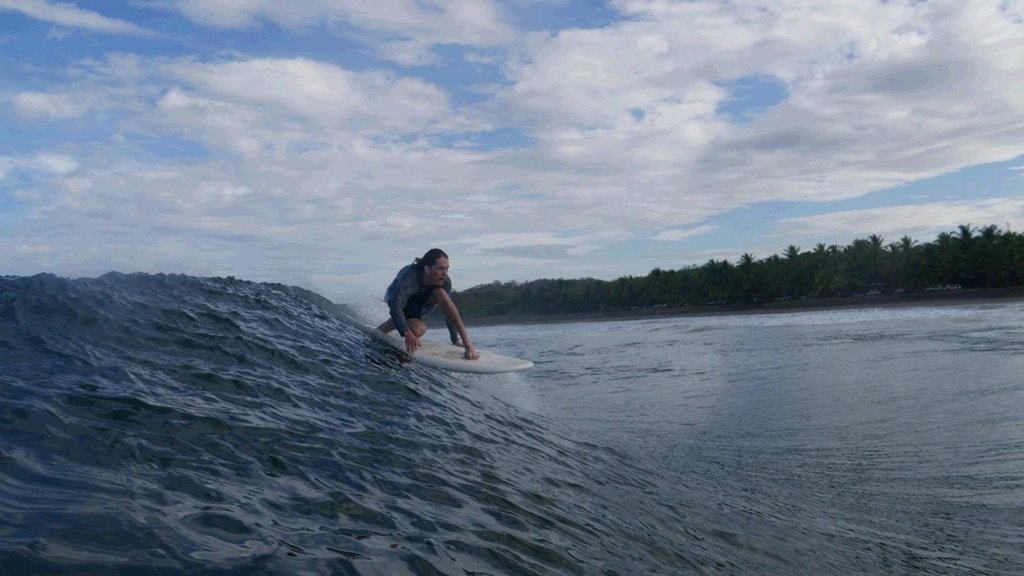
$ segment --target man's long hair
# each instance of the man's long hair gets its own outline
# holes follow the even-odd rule
[[[413,263],[416,267],[433,266],[438,259],[442,258],[449,259],[448,255],[442,250],[438,248],[432,248],[425,253],[421,258],[416,258]]]

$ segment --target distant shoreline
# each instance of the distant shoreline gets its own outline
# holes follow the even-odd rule
[[[465,316],[465,322],[471,326],[491,326],[515,324],[541,324],[646,319],[650,318],[697,317],[754,314],[766,314],[865,308],[894,308],[920,306],[948,306],[1019,300],[1024,299],[1024,287],[1001,289],[971,289],[952,292],[918,292],[896,295],[849,296],[780,301],[759,305],[726,305],[648,307],[639,309],[598,312],[534,315]]]

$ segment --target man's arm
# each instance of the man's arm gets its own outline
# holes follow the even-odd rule
[[[457,326],[453,323],[451,319],[446,315],[446,325],[449,332],[450,337],[452,344],[458,344],[460,337]]]
[[[472,343],[458,311],[453,301],[445,290],[441,289],[436,291],[437,300],[445,314],[447,319],[455,328],[462,341],[462,345],[465,349],[465,357],[471,360],[475,360],[480,357],[475,351]]]
[[[392,322],[399,335],[402,336],[410,329],[404,315],[402,300],[399,293],[389,303],[389,309]]]
[[[390,300],[388,301],[389,311],[392,322],[400,336],[404,336],[410,329],[404,313],[404,308],[409,299],[419,289],[419,284],[414,274],[410,273],[404,269],[397,280],[398,284]]]
[[[459,333],[458,328],[454,323],[450,314],[448,314],[447,310],[444,310],[445,314],[446,326],[449,332],[450,339],[453,345],[458,345],[460,336]],[[440,292],[445,292],[449,299],[453,289],[451,278],[447,277],[445,280]],[[440,302],[439,298],[436,302]]]

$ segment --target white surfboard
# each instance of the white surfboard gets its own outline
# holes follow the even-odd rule
[[[413,360],[428,366],[450,371],[483,374],[495,374],[525,370],[534,366],[533,362],[503,355],[478,348],[474,348],[480,357],[476,360],[465,360],[463,348],[421,337],[421,348],[410,356]],[[375,338],[404,353],[405,353],[405,341],[395,331],[385,334],[374,328],[366,327],[366,332]]]

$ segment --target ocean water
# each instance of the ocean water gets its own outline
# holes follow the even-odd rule
[[[456,375],[421,367],[364,335],[356,324],[372,320],[298,289],[228,279],[109,274],[96,279],[0,277],[0,574],[609,574],[1024,574],[1024,303],[1012,303],[469,328],[477,345],[536,361],[528,372],[495,376]]]

